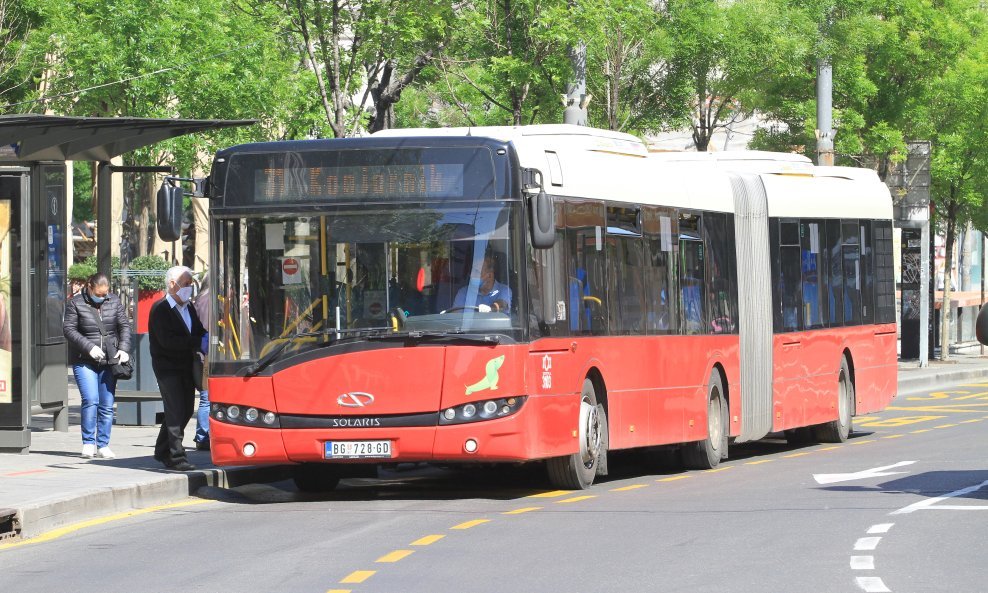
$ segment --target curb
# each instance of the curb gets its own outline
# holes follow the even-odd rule
[[[172,503],[192,496],[201,488],[206,486],[229,488],[251,483],[263,483],[279,481],[290,477],[290,466],[274,466],[252,467],[248,466],[199,470],[183,474],[171,474],[123,486],[95,488],[59,499],[36,502],[15,510],[12,527],[14,533],[12,541],[25,540],[62,527],[113,514]],[[12,540],[4,538],[0,541],[7,542]]]
[[[915,377],[900,377],[897,386],[897,394],[911,393],[917,391],[942,384],[971,379],[978,379],[988,377],[988,366],[983,368],[967,369],[958,369],[938,371],[933,373]]]

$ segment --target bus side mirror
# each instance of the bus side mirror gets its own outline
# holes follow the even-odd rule
[[[977,340],[984,345],[988,345],[988,306],[982,306],[982,307],[977,317],[975,326]]]
[[[546,194],[542,182],[542,173],[535,169],[527,169],[528,178],[525,184],[525,189],[538,187],[539,191],[535,196],[529,196],[530,223],[533,247],[540,249],[552,248],[555,241],[555,230],[554,209],[551,197]]]
[[[168,181],[164,181],[157,193],[156,215],[158,236],[165,242],[178,241],[181,237],[181,229],[183,214],[183,200],[184,194],[181,187],[171,185]]]

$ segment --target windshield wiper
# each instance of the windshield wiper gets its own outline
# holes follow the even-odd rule
[[[440,331],[422,331],[417,330],[413,331],[390,332],[383,334],[376,334],[367,336],[367,340],[411,340],[415,341],[424,340],[440,340],[444,339],[474,343],[493,345],[499,344],[501,337],[495,334],[491,334],[475,335],[467,334],[462,330]]]
[[[290,336],[252,364],[244,368],[239,372],[237,376],[248,377],[254,376],[280,357],[289,345],[296,343],[299,339],[309,337],[330,337],[339,336],[337,340],[343,337],[352,337],[360,334],[391,329],[387,327],[374,327],[370,328],[338,329],[334,328],[312,332],[304,332]],[[326,342],[320,345],[328,344],[332,342]]]

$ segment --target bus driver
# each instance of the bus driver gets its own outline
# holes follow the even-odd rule
[[[495,263],[493,255],[485,255],[479,278],[479,284],[476,276],[472,275],[469,284],[459,289],[455,297],[452,310],[465,307],[470,308],[475,307],[480,312],[507,312],[511,305],[512,292],[508,286],[497,281],[495,277]],[[467,299],[471,299],[471,304],[467,304]]]

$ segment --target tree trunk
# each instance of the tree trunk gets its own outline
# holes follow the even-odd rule
[[[950,333],[950,304],[952,283],[951,274],[956,228],[957,203],[952,197],[947,206],[944,271],[944,287],[941,308],[941,345],[940,360],[949,360]]]
[[[441,44],[437,47],[429,50],[417,56],[406,73],[400,77],[395,74],[393,60],[387,61],[381,70],[382,74],[379,83],[371,86],[370,90],[375,110],[368,127],[371,133],[393,127],[394,123],[394,106],[399,100],[404,89],[413,83],[416,78],[427,65],[432,61],[434,56],[445,47]]]

